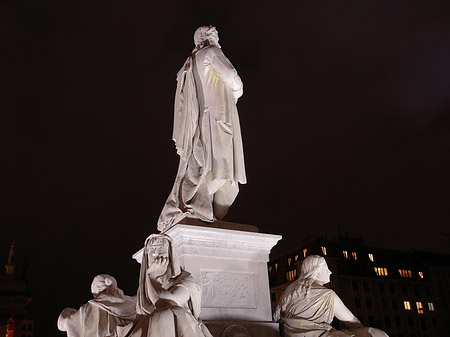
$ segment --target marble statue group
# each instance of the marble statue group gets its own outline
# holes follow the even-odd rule
[[[239,184],[246,184],[246,178],[240,125],[236,105],[243,92],[242,82],[236,71],[221,49],[216,28],[211,26],[200,26],[194,34],[195,47],[178,73],[175,100],[173,137],[180,160],[174,185],[157,222],[159,233],[150,235],[145,241],[144,248],[138,253],[142,255],[138,288],[135,296],[127,296],[119,289],[115,278],[106,274],[97,275],[91,284],[92,299],[77,310],[70,308],[64,309],[58,318],[58,328],[70,337],[213,337],[210,331],[199,317],[204,303],[213,317],[222,319],[228,324],[218,330],[220,337],[252,337],[279,336],[278,327],[271,319],[267,265],[270,248],[282,237],[254,232],[244,229],[201,229],[203,237],[196,233],[184,240],[189,246],[182,252],[191,259],[198,258],[190,266],[196,266],[197,270],[184,270],[178,257],[174,240],[170,235],[177,227],[187,231],[179,222],[186,217],[197,219],[207,224],[223,218],[239,192]],[[324,285],[330,281],[330,273],[324,258],[312,255],[303,260],[300,278],[287,287],[274,314],[274,319],[283,336],[288,337],[366,336],[383,337],[388,336],[381,330],[364,327],[343,303],[335,292]],[[335,316],[345,324],[345,330],[337,330],[330,324]],[[235,317],[256,318],[246,327]],[[206,299],[202,303],[202,290]],[[178,237],[178,244],[184,241]]]

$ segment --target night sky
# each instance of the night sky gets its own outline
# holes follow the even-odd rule
[[[0,5],[1,56],[0,105],[2,192],[0,251],[1,263],[6,264],[10,241],[16,241],[18,272],[20,276],[27,255],[36,336],[64,336],[55,328],[58,315],[65,306],[77,308],[91,298],[90,283],[95,274],[108,273],[116,277],[120,288],[131,296],[137,290],[139,266],[130,256],[141,248],[146,237],[156,231],[156,221],[173,184],[179,160],[172,141],[173,105],[177,72],[193,47],[193,33],[199,25],[210,24],[218,28],[221,46],[238,71],[244,83],[244,96],[238,101],[248,180],[224,220],[258,226],[261,232],[281,234],[284,238],[273,251],[275,255],[294,249],[304,237],[312,235],[336,236],[338,223],[342,232],[365,238],[368,245],[405,250],[415,249],[450,253],[449,234],[450,148],[450,5],[448,1],[379,0],[266,2],[222,1],[152,1],[41,0],[7,1]]]

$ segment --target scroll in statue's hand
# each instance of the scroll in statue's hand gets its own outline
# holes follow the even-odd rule
[[[166,272],[169,262],[169,257],[157,256],[152,259],[148,268],[147,273],[151,278],[156,278],[162,275]]]

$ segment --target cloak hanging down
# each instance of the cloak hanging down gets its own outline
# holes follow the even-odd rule
[[[242,83],[236,71],[217,45],[208,45],[190,55],[177,75],[177,87],[175,100],[173,139],[180,158],[179,167],[174,185],[158,220],[158,230],[162,231],[166,230],[187,216],[209,222],[223,218],[239,192],[238,182],[245,185],[246,181],[242,140],[239,119],[236,106],[237,99],[242,95]]]

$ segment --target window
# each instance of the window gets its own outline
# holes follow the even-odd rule
[[[404,301],[404,306],[405,310],[411,310],[411,305],[409,301]]]
[[[411,327],[414,327],[414,323],[412,318],[410,317],[406,320],[408,321],[408,325]]]
[[[398,270],[401,277],[406,278],[412,278],[412,275],[411,270],[404,270],[400,269]]]
[[[428,310],[431,311],[435,311],[434,303],[430,302],[428,302]]]
[[[270,264],[268,267],[269,274],[271,274],[273,270],[273,266]]]
[[[392,306],[394,310],[397,310],[398,308],[397,301],[396,300],[392,300]]]
[[[363,287],[364,291],[369,291],[369,286],[367,282],[363,282]]]
[[[358,286],[358,282],[356,281],[352,281],[352,287],[353,291],[357,291],[359,290]]]
[[[423,279],[424,277],[423,272],[421,271],[418,272],[420,278]]]
[[[421,329],[424,331],[428,330],[427,329],[426,321],[422,318],[421,320],[420,318]]]
[[[369,259],[371,262],[375,262],[374,255],[370,253],[368,255]]]
[[[375,272],[377,276],[388,276],[388,273],[387,268],[379,267],[374,267]]]
[[[290,256],[288,259],[287,257],[287,262],[288,266],[290,266],[292,262],[292,258]]]
[[[389,288],[391,295],[395,295],[395,288],[393,284],[389,284]]]
[[[348,253],[347,251],[343,251],[343,255],[347,260],[349,258]]]
[[[379,283],[379,287],[380,293],[384,293],[385,291],[385,287],[383,283]]]
[[[303,256],[306,257],[307,256],[307,252],[308,250],[307,249],[303,249]]]
[[[322,253],[325,255],[327,255],[327,251],[326,247],[322,246],[324,247],[321,247]]]
[[[274,264],[274,268],[276,272],[278,269],[278,262]]]
[[[357,308],[361,308],[361,300],[358,298],[356,298],[354,299],[355,303],[355,307]]]
[[[388,309],[387,302],[387,301],[383,299],[381,302],[382,304],[382,308],[386,310]]]
[[[385,322],[387,327],[391,327],[391,321],[389,317],[385,317]]]
[[[291,282],[289,281],[294,281],[296,278],[297,274],[297,270],[296,269],[292,269],[294,270],[291,270],[287,272],[286,273],[286,281]]]
[[[372,303],[371,299],[366,299],[366,307],[370,309],[372,308]]]
[[[417,308],[418,314],[424,314],[424,310],[422,302],[418,302],[420,301],[416,302],[416,306]]]
[[[414,288],[415,297],[420,297],[420,295],[419,288],[417,286],[414,286],[413,290]]]
[[[297,253],[294,258],[295,262],[297,262],[299,258],[299,256]]]
[[[356,252],[352,252],[352,256],[354,260],[357,260],[357,253]]]
[[[400,317],[395,317],[396,326],[399,327],[401,327],[401,321]]]

